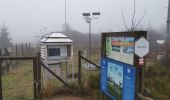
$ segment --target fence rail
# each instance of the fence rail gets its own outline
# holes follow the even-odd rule
[[[39,69],[42,70],[40,69],[39,60],[40,62],[39,57],[40,57],[38,53],[37,56],[38,57],[14,57],[4,56],[0,57],[0,100],[4,99],[3,98],[2,91],[3,93],[2,88],[2,78],[1,80],[2,75],[1,74],[1,70],[2,60],[32,60],[33,62],[33,71],[34,85],[34,98],[37,99],[39,98],[39,96],[41,88],[41,81],[40,83],[41,77],[41,71],[39,71]]]
[[[25,56],[21,57],[14,57],[4,56],[0,56],[0,60],[30,60],[38,58],[33,56],[27,57],[23,57]]]
[[[81,51],[79,49],[78,54],[78,84],[80,87],[81,83],[81,67],[82,63],[81,65],[81,59],[82,59],[93,65],[99,69],[102,68],[97,64],[96,64],[93,62],[89,60],[81,55]],[[91,70],[91,69],[90,68],[90,70]]]
[[[70,85],[57,75],[50,69],[42,63],[40,64],[49,72],[56,78],[61,82],[67,87],[71,89],[72,89]]]

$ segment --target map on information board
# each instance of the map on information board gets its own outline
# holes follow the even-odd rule
[[[101,82],[100,80],[101,89],[105,94],[112,98],[112,100],[135,100],[135,80],[136,68],[131,65],[124,64],[107,58],[102,58],[101,63]]]
[[[125,63],[132,65],[133,65],[134,57],[135,46],[133,45],[135,45],[134,41],[134,37],[106,37],[106,42],[105,40],[106,44],[105,43],[106,47],[106,57],[111,59],[119,61]]]

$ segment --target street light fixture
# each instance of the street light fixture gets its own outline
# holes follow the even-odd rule
[[[94,19],[99,19],[100,13],[101,12],[93,12],[92,14],[92,18],[90,13],[82,13],[83,17],[85,20],[89,25],[89,39],[88,52],[88,59],[91,60],[91,20]],[[89,64],[89,66],[90,66],[90,65]],[[91,71],[91,68],[90,69]]]
[[[93,12],[92,15],[93,15],[93,19],[99,19],[100,13],[101,12]]]

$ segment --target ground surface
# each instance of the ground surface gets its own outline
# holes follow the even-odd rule
[[[33,70],[31,61],[21,61],[23,62],[19,62],[15,68],[11,69],[9,73],[4,74],[2,78],[3,95],[3,100],[32,100],[33,98],[33,72],[32,72]]]
[[[56,97],[45,99],[43,100],[91,100],[93,99],[89,99],[91,98],[86,96],[86,97],[70,96],[56,96]]]

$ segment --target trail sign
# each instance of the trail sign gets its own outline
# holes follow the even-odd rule
[[[142,58],[148,54],[149,52],[149,42],[143,37],[140,38],[140,39],[135,42],[135,54],[141,58]]]

